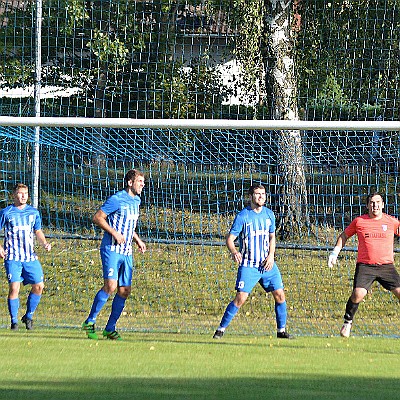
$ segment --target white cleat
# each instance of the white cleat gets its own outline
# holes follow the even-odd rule
[[[348,338],[350,336],[352,325],[351,323],[344,323],[340,331],[340,335],[345,338]]]

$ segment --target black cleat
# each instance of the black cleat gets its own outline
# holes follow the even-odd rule
[[[277,332],[277,338],[286,339],[291,339],[292,337],[285,331],[281,332]]]
[[[21,319],[22,322],[26,325],[26,329],[28,330],[32,330],[33,328],[33,320],[26,317],[26,315],[24,315]]]
[[[219,339],[223,337],[224,333],[224,331],[217,329],[214,334],[213,337],[215,339]]]
[[[11,323],[11,325],[10,329],[14,331],[18,330],[18,323]]]

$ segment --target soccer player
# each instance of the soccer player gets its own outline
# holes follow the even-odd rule
[[[235,288],[237,292],[234,300],[229,303],[219,325],[212,338],[217,339],[221,338],[239,309],[245,302],[249,294],[258,282],[266,292],[271,292],[275,301],[275,309],[277,328],[277,337],[287,339],[291,337],[286,331],[287,309],[285,296],[281,274],[274,260],[276,243],[275,232],[275,217],[272,210],[264,206],[266,199],[266,191],[264,185],[252,185],[248,190],[250,204],[236,215],[232,226],[226,237],[226,244],[232,258],[238,265],[237,279]],[[235,239],[239,238],[239,252],[235,246]]]
[[[399,231],[400,221],[393,217],[383,213],[384,204],[383,199],[381,194],[375,192],[368,195],[366,202],[368,213],[355,218],[343,232],[338,237],[334,248],[329,256],[328,263],[328,267],[333,267],[341,250],[344,246],[348,238],[356,234],[358,238],[358,253],[353,284],[353,291],[347,302],[344,317],[344,323],[340,331],[340,336],[348,338],[350,334],[354,317],[360,303],[366,295],[373,282],[378,281],[386,290],[390,290],[396,297],[400,299],[400,277],[394,266],[394,235],[399,235]]]
[[[120,334],[115,330],[117,322],[124,308],[126,300],[131,292],[132,274],[133,270],[132,241],[135,242],[140,252],[145,253],[146,245],[139,237],[135,230],[139,214],[139,207],[141,202],[140,195],[145,184],[144,173],[134,169],[127,172],[124,179],[125,188],[109,197],[93,217],[94,223],[104,230],[104,233],[100,248],[103,270],[104,286],[96,293],[89,315],[82,325],[82,329],[86,331],[88,338],[97,340],[98,336],[95,330],[96,318],[112,293],[117,289],[117,293],[114,297],[110,316],[103,332],[105,338],[113,340],[121,340]]]
[[[27,330],[33,329],[33,315],[39,304],[44,287],[44,275],[43,270],[34,249],[34,233],[38,241],[47,251],[51,251],[51,244],[47,242],[44,234],[41,228],[42,222],[40,214],[38,210],[27,203],[29,195],[28,188],[25,184],[19,183],[13,189],[14,204],[8,206],[0,211],[0,230],[4,227],[5,233],[4,247],[0,245],[0,257],[3,258],[9,286],[8,299],[7,297],[8,308],[11,319],[11,330],[18,330],[18,313],[20,305],[19,294],[21,282],[25,285],[30,283],[31,289],[27,299],[26,312],[21,320],[25,325]]]

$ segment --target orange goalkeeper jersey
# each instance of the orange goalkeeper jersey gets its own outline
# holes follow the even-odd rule
[[[400,221],[393,217],[383,213],[382,218],[377,220],[370,218],[368,214],[362,215],[354,219],[345,230],[345,234],[350,237],[357,233],[358,241],[358,252],[357,263],[373,264],[389,264],[394,263],[394,234],[399,235],[399,231]]]

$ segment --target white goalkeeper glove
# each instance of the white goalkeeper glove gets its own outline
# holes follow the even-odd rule
[[[331,252],[328,259],[328,267],[331,268],[336,264],[339,253],[341,249],[337,246],[335,246],[335,247]]]

